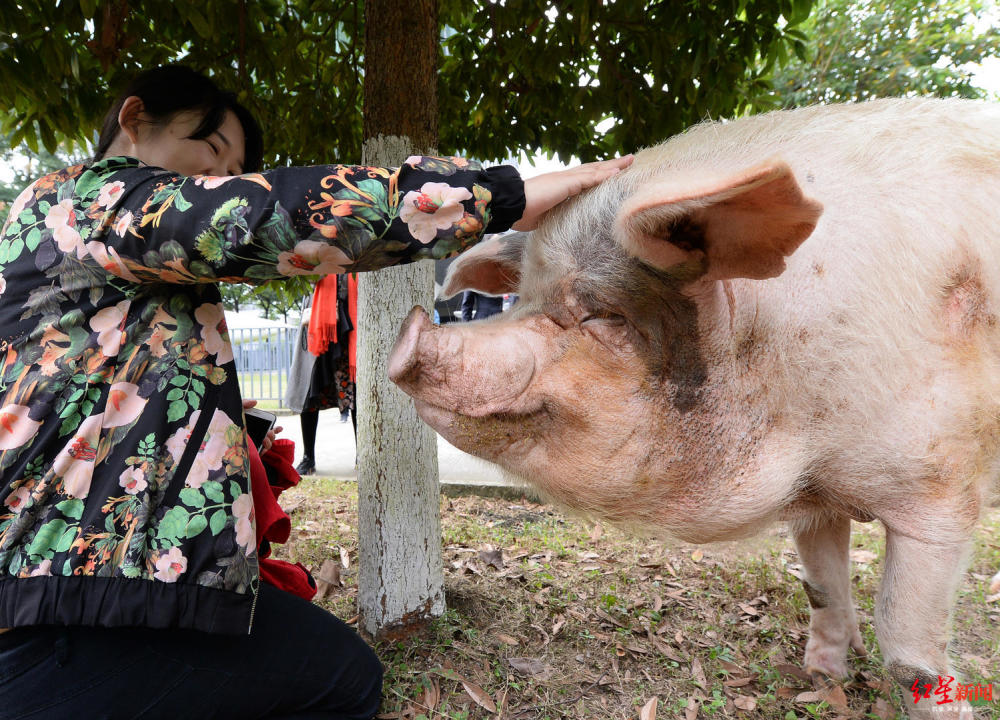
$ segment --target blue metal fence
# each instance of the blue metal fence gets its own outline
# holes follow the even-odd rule
[[[297,329],[291,327],[245,328],[229,329],[242,396],[247,399],[252,399],[283,402],[291,365]]]

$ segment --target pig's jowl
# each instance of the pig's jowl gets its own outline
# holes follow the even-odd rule
[[[698,126],[662,145],[640,152],[630,169],[553,211],[535,232],[490,239],[453,263],[445,291],[518,292],[512,311],[483,322],[435,327],[419,307],[408,316],[390,360],[390,377],[413,397],[421,417],[456,446],[496,463],[562,503],[632,527],[699,542],[745,536],[776,520],[788,520],[803,563],[812,615],[805,662],[810,671],[844,677],[849,647],[862,648],[850,592],[849,522],[878,520],[886,526],[886,561],[875,626],[887,668],[908,689],[916,679],[955,675],[946,655],[950,610],[979,512],[997,499],[1000,444],[1000,110],[967,101],[887,100],[857,105],[809,108]],[[925,701],[909,708],[912,717],[947,717]]]

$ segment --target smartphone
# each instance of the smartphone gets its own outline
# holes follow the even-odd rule
[[[276,422],[276,415],[256,408],[250,408],[244,410],[247,431],[250,438],[258,448],[260,448],[267,434],[274,426]]]

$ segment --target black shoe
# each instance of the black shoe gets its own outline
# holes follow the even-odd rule
[[[315,473],[316,468],[314,459],[305,455],[295,469],[299,475],[310,475]]]

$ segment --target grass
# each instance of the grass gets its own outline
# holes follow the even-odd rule
[[[853,658],[854,677],[842,686],[843,694],[819,699],[799,668],[807,638],[808,604],[794,572],[798,558],[782,526],[750,541],[700,547],[630,537],[614,529],[570,517],[549,506],[474,497],[441,499],[447,612],[422,635],[402,643],[375,645],[387,671],[381,717],[420,720],[500,717],[515,720],[570,718],[636,718],[650,698],[657,697],[662,718],[757,718],[779,720],[802,718],[891,718],[901,713],[902,697],[882,668],[871,621],[884,541],[878,524],[856,525],[852,540],[855,595],[869,658]],[[276,556],[302,562],[315,570],[345,550],[351,566],[341,571],[342,587],[318,603],[345,619],[356,617],[356,490],[353,483],[309,477],[280,498],[292,511],[293,531],[289,543],[276,549]],[[1000,513],[993,513],[980,526],[970,568],[960,592],[954,622],[953,656],[966,681],[985,683],[1000,677],[1000,602],[987,602],[989,579],[1000,566]]]

